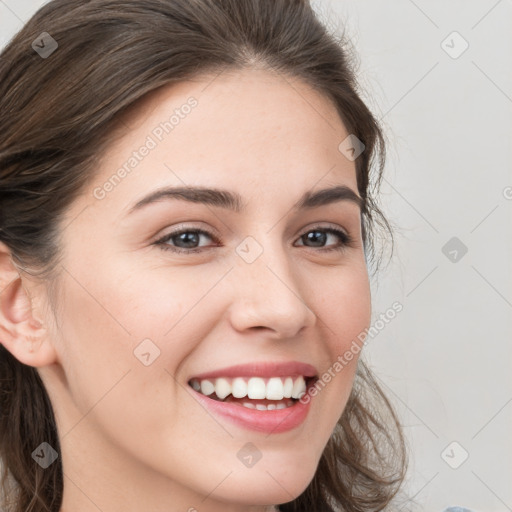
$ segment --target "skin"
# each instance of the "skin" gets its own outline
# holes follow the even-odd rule
[[[304,192],[344,184],[357,191],[355,165],[337,149],[348,134],[330,101],[301,81],[260,69],[248,69],[166,86],[142,100],[126,117],[120,134],[103,157],[97,175],[70,208],[61,223],[63,256],[55,309],[50,302],[45,284],[22,274],[12,265],[7,247],[1,246],[2,279],[0,339],[20,361],[37,368],[49,393],[57,418],[64,471],[64,497],[62,511],[265,512],[300,495],[311,481],[326,444],[346,404],[356,371],[357,355],[312,399],[308,419],[295,430],[272,435],[246,430],[208,412],[197,402],[186,382],[194,375],[221,367],[250,362],[299,360],[313,364],[321,376],[371,322],[370,289],[361,236],[359,206],[347,200],[296,213],[291,209]],[[176,199],[152,204],[128,216],[128,209],[143,196],[163,185],[180,186],[185,184],[223,188],[240,193],[248,209],[241,213]],[[199,103],[103,200],[93,194],[144,142],[152,130],[193,95]],[[202,234],[196,244],[203,252],[176,254],[153,243],[177,227],[202,228],[219,237],[220,243]],[[344,229],[355,239],[350,246],[327,252],[301,235],[319,227]],[[160,357],[146,367],[134,355],[133,350],[147,337],[160,349]],[[234,250],[249,235],[263,247],[263,253],[250,265]],[[250,469],[242,464],[236,454],[249,441],[260,450],[262,458]],[[342,240],[328,232],[322,247],[338,247]],[[177,237],[166,243],[187,251],[187,245]]]

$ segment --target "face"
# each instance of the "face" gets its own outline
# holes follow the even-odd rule
[[[288,502],[300,495],[312,479],[323,450],[347,402],[356,369],[357,355],[340,371],[332,371],[335,362],[370,323],[370,290],[361,236],[360,209],[356,201],[344,198],[302,204],[302,199],[324,189],[347,187],[357,194],[355,165],[337,149],[348,134],[331,103],[304,83],[261,70],[243,70],[176,84],[154,92],[125,117],[122,131],[101,160],[97,175],[67,212],[62,224],[63,269],[58,284],[58,306],[49,322],[48,341],[55,349],[55,363],[38,369],[52,399],[58,422],[65,477],[64,509],[87,510],[92,501],[103,510],[113,510],[122,499],[136,510],[264,510],[259,506]],[[330,380],[306,405],[286,399],[233,398],[234,380],[254,396],[283,396],[288,375],[300,393],[300,375],[320,377],[331,368]],[[156,190],[179,187],[224,190],[225,195],[166,196],[134,206]],[[242,404],[285,404],[270,410],[249,409]],[[199,391],[212,391],[204,381],[221,382],[209,399]],[[226,389],[232,393],[226,404],[214,398]],[[228,194],[239,200],[238,210],[226,201]]]

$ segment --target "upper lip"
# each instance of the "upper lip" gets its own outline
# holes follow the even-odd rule
[[[222,377],[283,377],[292,376],[317,377],[317,371],[313,365],[296,361],[288,361],[284,362],[266,362],[242,364],[223,368],[195,375],[188,380],[195,379],[200,380],[204,379]]]

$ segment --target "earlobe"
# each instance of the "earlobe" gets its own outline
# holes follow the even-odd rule
[[[22,277],[13,264],[10,255],[10,251],[4,243],[0,241],[0,343],[19,361],[30,366],[39,367],[45,366],[56,362],[56,353],[53,346],[47,338],[47,333],[42,322],[37,318],[33,309],[31,299],[24,285]]]

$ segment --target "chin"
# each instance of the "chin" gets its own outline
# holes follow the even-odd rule
[[[261,467],[258,472],[257,465],[252,468],[235,470],[226,480],[226,486],[221,498],[221,485],[218,489],[218,499],[222,499],[228,502],[244,505],[274,505],[286,503],[295,499],[303,493],[313,478],[316,470],[316,466],[304,467],[304,462],[298,462],[291,467],[287,466]]]

